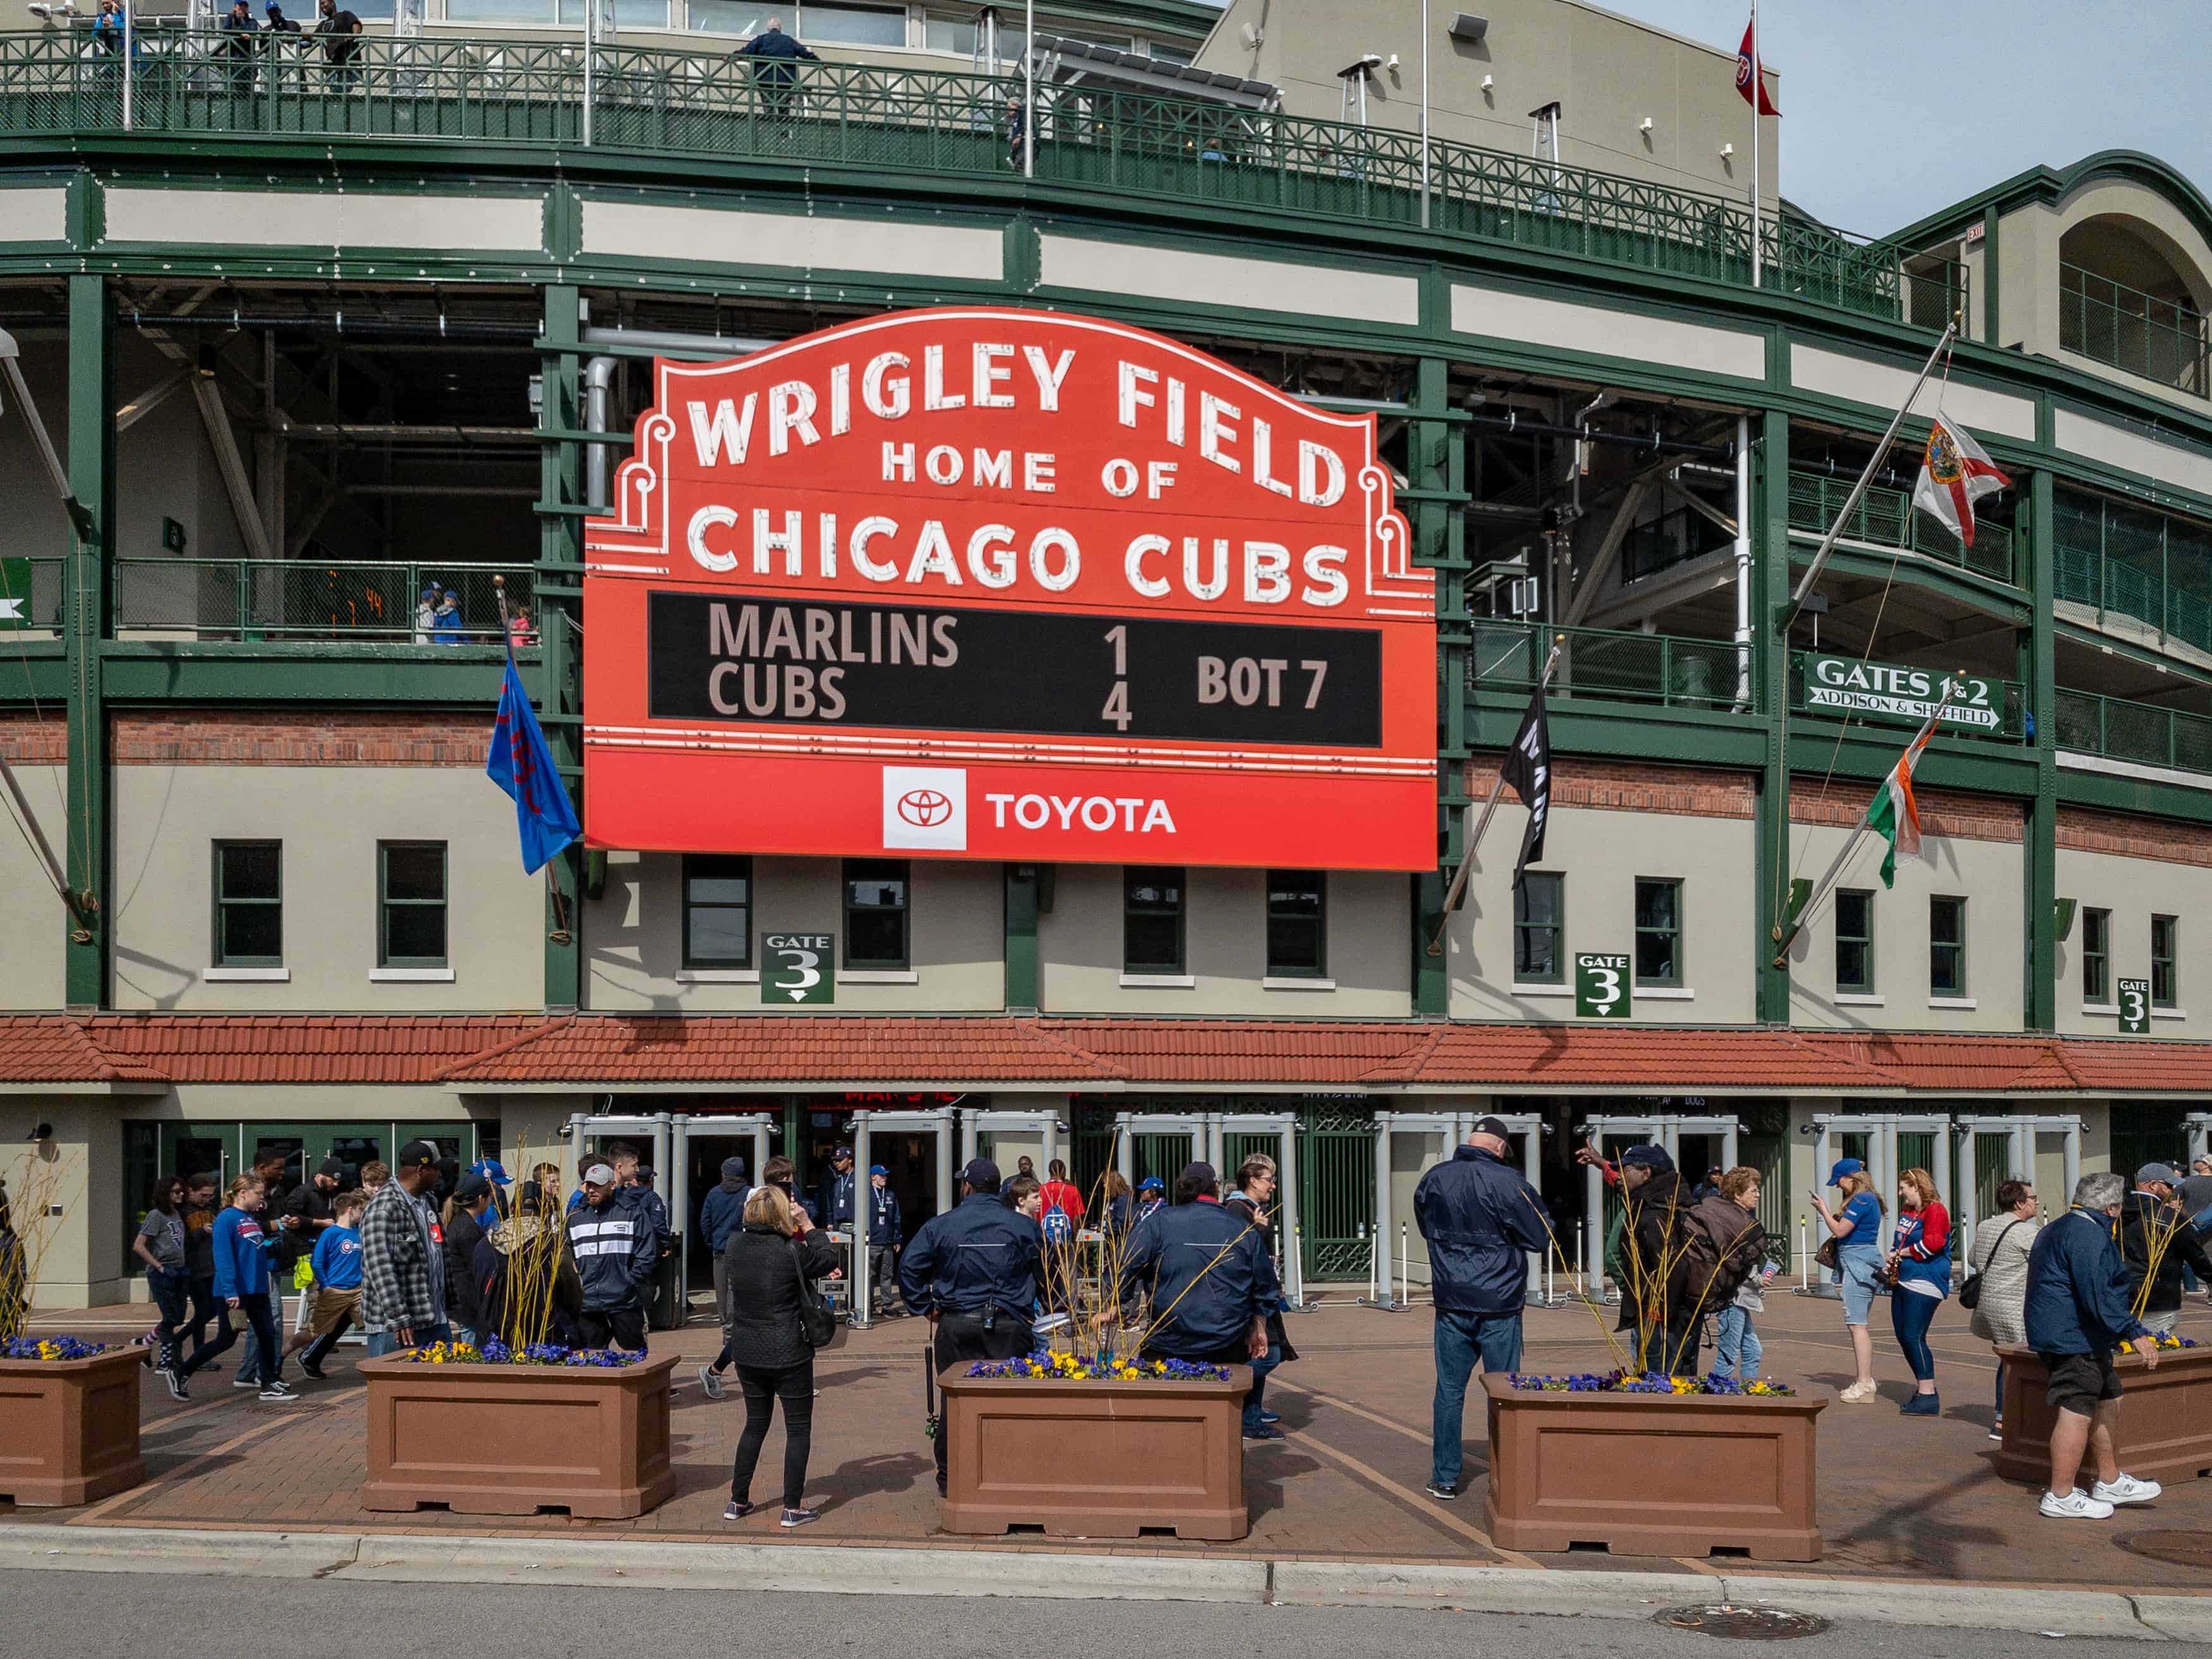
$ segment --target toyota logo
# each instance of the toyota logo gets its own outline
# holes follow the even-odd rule
[[[949,821],[952,810],[952,802],[947,795],[935,789],[922,788],[910,791],[898,798],[895,809],[902,820],[914,826],[926,828],[940,825]]]

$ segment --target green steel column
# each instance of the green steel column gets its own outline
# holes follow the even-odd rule
[[[541,547],[533,586],[542,658],[534,692],[549,745],[580,811],[583,811],[580,631],[582,522],[574,514],[542,509],[580,507],[586,498],[581,447],[574,441],[549,439],[541,443]],[[544,289],[540,429],[576,431],[584,426],[580,380],[579,293],[573,284],[549,284]],[[581,983],[581,848],[574,848],[548,864],[544,997],[548,1010],[568,1010],[580,1006]]]
[[[1005,1005],[1007,1012],[1036,1012],[1040,1006],[1041,975],[1039,949],[1039,871],[1035,865],[1008,864],[1004,866],[1004,946]]]
[[[107,1000],[112,853],[107,738],[101,678],[101,643],[109,633],[112,529],[115,521],[114,321],[103,276],[75,274],[69,277],[68,465],[72,494],[90,509],[94,520],[90,537],[72,533],[69,549],[66,644],[68,681],[66,881],[82,899],[83,920],[67,918],[64,1000],[71,1010],[100,1008]]]
[[[2024,1022],[2029,1030],[2051,1031],[2057,1024],[2057,941],[2056,932],[2057,729],[2055,647],[2055,523],[2052,472],[2038,468],[2029,477],[2028,521],[2032,621],[2028,641],[2027,693],[2035,723],[2036,793],[2023,826],[2027,975]]]
[[[1467,757],[1466,662],[1470,636],[1465,596],[1466,557],[1462,508],[1466,501],[1464,424],[1450,419],[1448,362],[1425,357],[1418,363],[1414,409],[1408,437],[1408,491],[1414,563],[1435,570],[1439,672],[1438,775],[1441,864],[1455,866],[1462,851]],[[1446,883],[1441,869],[1431,869],[1413,878],[1414,1012],[1420,1017],[1448,1018],[1449,1001],[1449,954],[1429,955],[1427,944],[1439,925]]]
[[[1762,1022],[1784,1024],[1790,1018],[1790,978],[1787,964],[1775,967],[1777,928],[1787,909],[1790,850],[1789,817],[1790,778],[1784,737],[1788,684],[1789,642],[1784,617],[1791,586],[1788,533],[1789,420],[1783,413],[1771,410],[1753,418],[1757,450],[1753,477],[1755,533],[1753,610],[1760,641],[1756,680],[1766,732],[1766,750],[1756,801],[1755,959],[1756,1016]]]
[[[1998,346],[2000,322],[1999,213],[1993,204],[1984,210],[1983,246],[1984,251],[1982,299],[1983,341],[1992,346]]]

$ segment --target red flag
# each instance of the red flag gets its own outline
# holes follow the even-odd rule
[[[1754,40],[1754,22],[1747,21],[1737,62],[1735,82],[1740,94],[1747,104],[1753,102],[1756,85],[1756,101],[1758,114],[1778,117],[1780,113],[1767,94],[1757,54]]]

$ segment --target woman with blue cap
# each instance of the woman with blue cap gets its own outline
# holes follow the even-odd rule
[[[1820,1188],[1812,1190],[1812,1204],[1832,1235],[1842,1286],[1845,1325],[1852,1343],[1856,1373],[1855,1381],[1838,1393],[1839,1400],[1857,1404],[1877,1397],[1873,1371],[1873,1346],[1869,1322],[1873,1297],[1885,1261],[1881,1237],[1884,1208],[1862,1160],[1847,1158],[1835,1161],[1826,1183],[1843,1193],[1846,1200],[1839,1211],[1831,1211]]]

